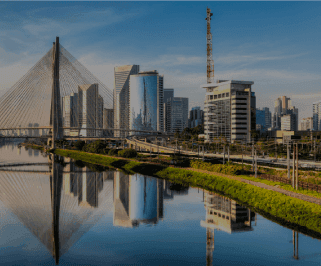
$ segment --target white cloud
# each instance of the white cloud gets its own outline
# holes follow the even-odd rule
[[[244,55],[234,54],[230,54],[225,56],[221,56],[216,59],[215,58],[215,63],[221,64],[224,65],[239,64],[246,65],[255,63],[259,62],[268,61],[287,60],[287,59],[296,58],[301,56],[306,55],[306,53],[290,55],[284,55],[276,56],[272,55],[272,56],[268,55],[264,55],[262,53],[258,54],[248,54]]]

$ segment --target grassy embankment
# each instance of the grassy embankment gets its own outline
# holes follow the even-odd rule
[[[288,227],[315,237],[321,238],[321,206],[316,204],[310,203],[284,195],[280,193],[260,188],[234,180],[210,174],[201,173],[189,170],[175,168],[152,164],[142,163],[103,155],[91,154],[84,152],[58,149],[53,152],[58,155],[64,156],[83,161],[121,169],[130,174],[137,173],[153,176],[165,179],[173,182],[203,188],[207,190],[217,192],[222,195],[232,198],[271,219]]]

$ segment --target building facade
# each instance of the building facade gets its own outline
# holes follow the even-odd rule
[[[211,142],[222,138],[229,142],[242,141],[251,142],[251,130],[256,130],[256,98],[254,93],[250,87],[255,83],[251,81],[238,81],[232,80],[228,81],[224,80],[218,80],[217,82],[204,85],[202,87],[206,89],[206,93],[204,107],[204,126],[205,142]]]
[[[194,107],[190,110],[189,117],[189,123],[188,127],[191,128],[196,127],[204,123],[204,111],[199,108],[201,107]]]
[[[320,130],[321,130],[321,101],[319,101],[314,103],[313,104],[313,130],[317,131]]]
[[[168,88],[166,89],[164,89],[164,93],[163,100],[164,104],[168,101],[166,100],[170,100],[169,99],[174,97],[174,89],[170,88],[170,89]]]
[[[103,130],[104,128],[103,135],[106,136],[110,136],[110,137],[114,136],[114,131],[109,129],[113,129],[114,125],[114,109],[108,109],[104,108],[103,113]],[[110,130],[107,130],[108,129]]]
[[[294,114],[289,114],[281,116],[281,131],[296,131],[296,118]]]
[[[129,79],[130,75],[137,74],[139,73],[139,65],[127,65],[114,68],[114,129],[119,129],[114,132],[115,137],[124,137],[128,135],[128,131],[124,131],[129,129]]]
[[[164,111],[163,110],[163,76],[159,75],[157,70],[151,71],[141,72],[137,74],[130,75],[129,112],[129,126],[130,130],[145,131],[163,131],[163,127],[164,123],[163,118]],[[130,134],[136,134],[140,132],[133,132]]]
[[[307,117],[309,118],[304,118],[300,120],[300,123],[299,130],[304,131],[312,131],[313,129],[313,117]]]
[[[257,130],[260,129],[258,130],[264,131],[271,127],[271,112],[270,112],[268,107],[265,107],[261,109],[257,108],[256,111],[256,125]]]
[[[167,133],[171,133],[182,132],[187,126],[188,128],[188,98],[180,97],[175,97],[168,99],[166,103],[165,104],[165,132]]]
[[[298,128],[298,109],[293,106],[292,105],[290,98],[289,98],[285,96],[280,96],[282,97],[277,98],[275,102],[274,115],[273,113],[272,124],[272,128],[275,130],[280,130],[281,128],[281,118],[282,116],[291,114],[294,115],[295,121],[294,125],[297,132]]]

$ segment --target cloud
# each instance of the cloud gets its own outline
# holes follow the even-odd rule
[[[258,54],[248,54],[246,55],[232,54],[224,56],[221,56],[216,59],[215,58],[215,63],[221,64],[224,65],[231,65],[238,64],[245,65],[252,64],[265,61],[270,61],[285,60],[295,58],[306,55],[306,53],[300,53],[302,54],[287,55],[273,56]]]

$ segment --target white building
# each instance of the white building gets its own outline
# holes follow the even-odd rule
[[[118,129],[129,130],[129,99],[130,95],[129,90],[129,79],[130,75],[137,74],[139,73],[139,65],[126,65],[122,66],[116,67],[114,69],[114,128]],[[128,135],[128,132],[124,131],[122,132],[118,130],[114,132],[114,137],[118,137],[122,136],[123,137]]]
[[[314,103],[313,104],[313,130],[317,131],[320,130],[321,130],[321,101],[319,101]]]
[[[304,131],[312,131],[313,129],[313,118],[311,117],[307,117],[309,118],[305,118],[301,119],[300,123],[300,127],[299,130]]]
[[[256,130],[256,116],[255,112],[256,108],[256,102],[255,93],[253,92],[251,87],[254,83],[253,81],[217,80],[217,83],[211,83],[201,86],[201,87],[206,89],[206,93],[204,105],[204,124],[205,142],[211,142],[223,138],[229,142],[242,141],[251,142],[251,130]]]

